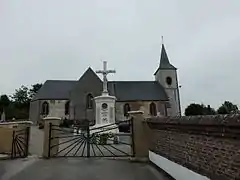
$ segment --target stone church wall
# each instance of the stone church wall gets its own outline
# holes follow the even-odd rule
[[[37,100],[38,101],[34,101],[30,102],[29,116],[29,120],[33,122],[35,124],[36,124],[40,117],[40,104],[41,102]]]
[[[159,82],[164,88],[169,98],[170,102],[171,108],[168,108],[168,115],[171,116],[176,116],[181,115],[180,103],[179,90],[178,80],[177,75],[177,71],[175,70],[168,70],[160,69],[155,76],[155,80]],[[172,82],[170,85],[168,83],[167,85],[166,78],[171,76]]]
[[[165,89],[165,90],[167,93],[169,97],[170,108],[168,108],[168,115],[171,116],[177,116],[181,115],[179,103],[179,99],[178,92],[177,93],[178,89]]]
[[[78,109],[74,111],[74,106],[70,102],[69,115],[65,115],[65,105],[68,100],[39,100],[37,101],[31,102],[30,107],[30,113],[29,117],[31,121],[36,122],[41,119],[41,111],[42,103],[47,102],[48,102],[49,106],[49,112],[48,116],[63,118],[76,119],[74,115]],[[128,103],[130,105],[131,111],[135,111],[140,109],[144,111],[144,115],[146,116],[150,116],[149,107],[150,103],[152,103],[152,101],[137,101],[133,102],[116,102],[116,120],[118,121],[127,119],[124,116],[124,104]],[[161,112],[159,113],[164,116],[165,114],[165,105],[163,102],[159,101],[155,101],[156,106],[157,108],[157,112]],[[90,119],[94,119],[89,117],[91,116],[89,115],[95,115],[94,109],[92,109],[85,112],[84,110],[84,115],[88,117]],[[90,111],[92,112],[87,112]]]
[[[96,74],[90,69],[89,68],[79,80],[70,93],[71,108],[71,110],[72,108],[70,117],[76,120],[81,120],[86,118],[90,120],[90,121],[94,121],[95,117],[95,113],[94,106],[91,110],[91,108],[87,109],[87,97],[90,93],[93,97],[100,96],[102,92],[102,82]]]
[[[49,114],[48,116],[54,117],[65,118],[65,105],[68,100],[47,100],[47,101],[49,104]],[[42,103],[44,102],[43,100]]]
[[[144,112],[144,116],[150,116],[150,110],[149,108],[150,104],[154,101],[129,101],[131,102],[116,102],[116,119],[117,121],[127,119],[124,116],[124,105],[127,103],[130,105],[131,111],[136,111],[140,110]],[[163,102],[159,101],[155,101],[154,103],[155,103],[157,108],[157,112],[158,112],[163,116],[165,116],[165,104]]]
[[[42,118],[41,111],[42,104],[45,102],[48,102],[49,108],[49,112],[48,116],[55,117],[63,118],[67,117],[68,119],[68,114],[66,117],[65,112],[65,105],[68,100],[38,100],[30,103],[29,118],[33,123],[38,123],[36,122]]]
[[[149,149],[160,156],[200,174],[208,177],[213,180],[231,180],[240,179],[240,170],[239,172],[240,163],[240,115],[220,115],[210,116],[174,117],[152,118],[147,119],[147,123],[150,128],[151,136],[151,141]]]

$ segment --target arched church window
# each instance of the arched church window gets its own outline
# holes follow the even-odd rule
[[[149,109],[150,107],[150,115],[154,116],[158,115],[157,114],[156,104],[153,102],[151,103]]]
[[[42,103],[41,114],[44,115],[48,115],[49,113],[49,105],[47,101],[46,101]]]
[[[87,100],[86,103],[87,109],[92,109],[93,107],[93,98],[92,94],[88,94],[87,96]]]
[[[70,101],[67,101],[65,104],[65,115],[69,115],[70,103]]]
[[[124,105],[124,116],[128,116],[128,112],[131,111],[130,105],[127,103]]]
[[[167,77],[166,79],[166,83],[169,85],[173,84],[172,83],[172,78],[171,77]]]

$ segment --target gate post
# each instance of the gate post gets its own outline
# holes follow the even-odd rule
[[[57,137],[58,133],[59,135],[58,131],[57,131],[53,129],[58,129],[59,127],[60,122],[61,118],[53,117],[47,117],[43,119],[44,121],[44,132],[43,151],[43,155],[41,155],[45,158],[50,158],[52,155],[57,153],[59,148],[58,143],[59,145],[59,140],[58,138],[52,139],[51,138]],[[54,147],[52,148],[50,147],[54,145]]]
[[[12,137],[12,143],[11,154],[11,158],[14,158],[16,156],[15,143],[15,130],[13,130]]]
[[[30,127],[26,127],[26,131],[25,134],[26,132],[25,136],[26,140],[25,153],[25,157],[27,157],[29,152],[29,141],[30,131]]]
[[[87,133],[87,157],[90,157],[90,133],[89,124],[88,122]]]
[[[149,130],[148,132],[148,127],[146,123],[144,123],[144,112],[142,111],[129,111],[131,112],[127,112],[132,116],[132,126],[133,132],[132,136],[133,140],[133,150],[135,151],[134,154],[136,158],[148,158],[149,150],[149,146],[150,138],[149,140],[150,134]]]

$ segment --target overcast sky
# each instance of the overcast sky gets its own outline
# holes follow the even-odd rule
[[[78,79],[90,65],[94,70],[102,68],[102,60],[107,60],[109,68],[116,68],[117,74],[109,76],[109,80],[154,80],[153,74],[159,64],[161,38],[163,34],[166,48],[171,63],[178,68],[179,82],[182,86],[180,93],[183,108],[191,102],[210,104],[214,107],[218,106],[225,100],[230,100],[240,105],[240,81],[239,77],[240,55],[240,0],[234,0],[125,0],[0,0],[0,60],[1,64],[0,77],[0,93],[12,94],[14,90],[22,85],[29,85],[43,82],[48,79]]]

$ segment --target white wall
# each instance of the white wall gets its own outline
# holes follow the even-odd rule
[[[163,87],[168,88],[178,88],[177,75],[177,71],[175,70],[166,70],[160,69],[157,73],[155,77],[155,80],[160,82]],[[172,84],[170,87],[166,82],[166,77],[171,77],[172,79]]]
[[[178,94],[179,89],[178,84],[177,71],[175,70],[160,69],[155,76],[155,80],[157,81],[164,87],[167,94],[170,100],[171,108],[168,109],[168,115],[172,116],[176,116],[181,114],[180,105]],[[167,84],[166,79],[167,77],[171,77],[172,79],[172,84],[170,85]]]
[[[47,116],[55,117],[64,118],[65,116],[65,103],[69,100],[46,100],[49,104],[49,115]],[[46,101],[42,101],[41,104],[44,102]]]
[[[206,177],[192,171],[182,166],[167,159],[151,151],[149,151],[149,158],[151,162],[152,162],[160,168],[166,172],[171,176],[177,180],[210,180],[210,179]]]
[[[172,107],[167,109],[168,111],[168,115],[173,116],[177,116],[181,114],[179,107],[181,106],[179,106],[179,102],[178,91],[177,93],[178,89],[174,89],[170,88],[168,89],[166,88],[165,90],[168,95],[170,104],[171,106]]]

